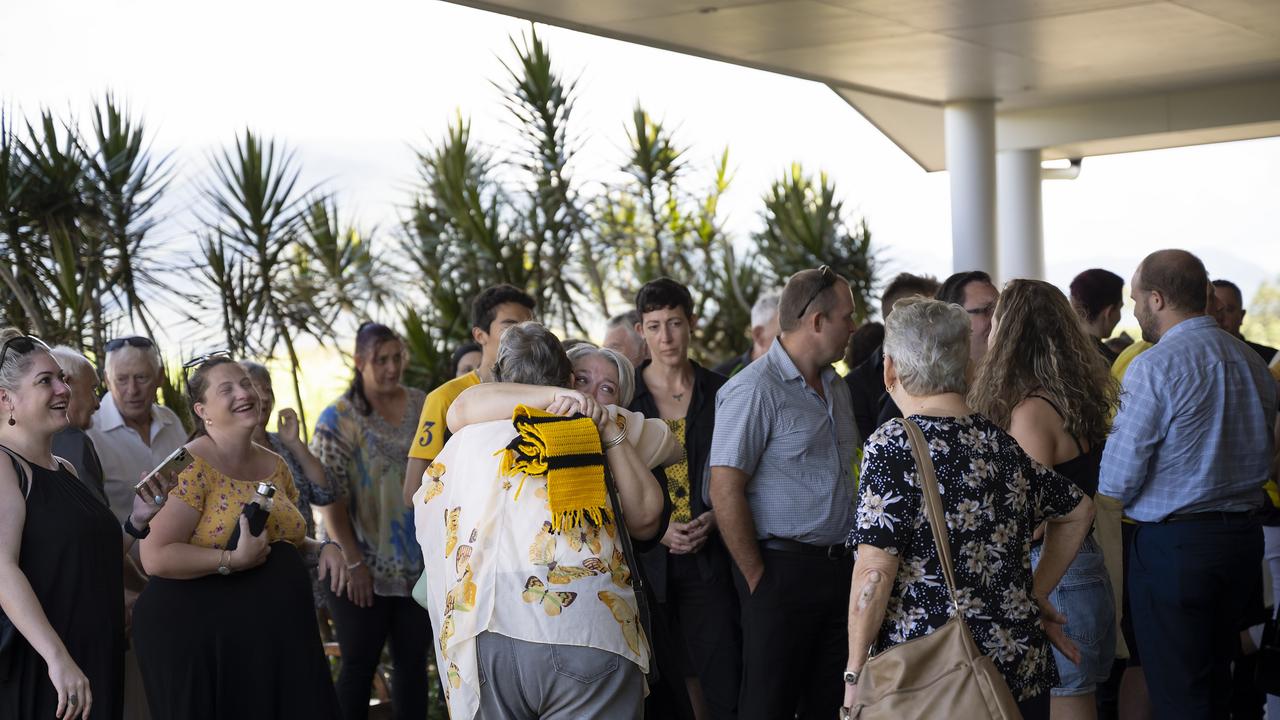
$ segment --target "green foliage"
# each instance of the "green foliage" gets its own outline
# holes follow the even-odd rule
[[[576,147],[570,124],[574,104],[575,82],[564,80],[554,69],[548,50],[535,31],[521,42],[510,39],[518,61],[513,66],[503,63],[507,76],[499,86],[520,141],[513,162],[522,179],[523,191],[520,202],[523,221],[518,242],[526,243],[531,264],[527,289],[536,301],[543,321],[577,332],[586,332],[577,310],[588,295],[573,273],[563,271],[574,264],[584,271],[591,296],[601,301],[605,286],[590,254],[590,245],[581,240],[584,219],[570,169]]]
[[[723,150],[710,169],[710,185],[700,192],[688,189],[692,173],[685,149],[678,144],[672,133],[637,104],[628,130],[629,156],[621,169],[630,177],[629,181],[604,193],[594,205],[595,243],[613,271],[609,278],[628,304],[643,283],[666,275],[689,286],[701,328],[694,340],[694,354],[706,361],[717,361],[746,349],[751,305],[764,282],[754,255],[739,256],[722,227],[719,211],[721,199],[732,183],[728,149]]]
[[[418,152],[418,183],[390,243],[344,215],[337,199],[326,190],[300,187],[300,164],[285,146],[247,130],[213,156],[199,187],[203,201],[197,209],[196,250],[174,274],[159,262],[154,232],[161,219],[157,209],[173,177],[169,154],[156,154],[144,124],[110,93],[94,104],[87,131],[46,111],[19,123],[0,110],[0,308],[8,321],[54,342],[66,342],[99,359],[106,339],[125,331],[153,335],[156,303],[164,302],[192,323],[217,333],[184,342],[215,342],[242,356],[288,362],[299,411],[303,403],[296,341],[307,336],[325,344],[365,319],[387,319],[400,326],[411,357],[407,382],[427,389],[444,381],[451,349],[471,338],[469,303],[484,287],[507,282],[535,296],[540,318],[563,334],[586,335],[612,311],[628,306],[642,283],[667,274],[690,287],[699,321],[693,352],[700,360],[717,361],[747,348],[750,306],[764,288],[780,284],[794,271],[827,263],[852,280],[860,314],[866,316],[876,269],[866,222],[849,220],[827,176],[810,177],[795,165],[764,199],[764,226],[752,251],[726,233],[720,205],[734,178],[727,148],[706,163],[694,158],[669,127],[636,103],[627,126],[625,151],[616,166],[624,180],[611,184],[583,184],[575,174],[577,82],[562,75],[535,29],[513,38],[498,82],[516,141],[499,152],[475,138],[460,111],[439,138]],[[167,376],[163,391],[166,404],[185,412],[181,383]]]
[[[837,200],[835,183],[823,172],[816,178],[805,173],[800,164],[793,164],[788,172],[775,182],[764,198],[764,229],[755,235],[756,244],[769,269],[770,280],[780,286],[795,272],[826,264],[850,282],[855,302],[855,318],[860,324],[874,313],[874,293],[877,265],[871,246],[871,233],[864,218],[853,223],[848,217],[841,200]]]
[[[513,241],[512,218],[517,214],[498,182],[491,154],[471,141],[470,124],[459,116],[451,123],[444,138],[419,154],[420,185],[399,238],[399,251],[407,258],[414,284],[425,296],[418,310],[410,300],[401,311],[406,333],[417,332],[421,341],[410,345],[412,370],[428,388],[444,380],[452,347],[470,338],[469,306],[471,299],[487,286],[504,283],[526,288],[532,262],[521,243]]]
[[[1262,283],[1252,299],[1241,328],[1241,333],[1251,341],[1275,347],[1280,347],[1280,276]]]
[[[74,120],[60,120],[43,110],[34,123],[25,122],[25,133],[16,132],[10,119],[0,112],[0,285],[0,304],[8,320],[49,340],[86,348],[91,356],[101,357],[105,339],[130,318],[149,328],[143,296],[156,300],[169,290],[151,271],[153,250],[146,238],[158,220],[154,207],[169,178],[168,157],[153,157],[144,124],[109,94],[94,105],[91,134],[83,136]]]
[[[315,296],[292,260],[306,226],[304,214],[309,207],[297,185],[300,173],[292,153],[272,140],[264,140],[248,129],[230,147],[213,156],[213,178],[202,188],[206,206],[201,212],[201,220],[208,229],[201,236],[202,261],[198,271],[221,305],[206,310],[221,311],[226,348],[237,356],[273,357],[282,345],[287,355],[302,427],[308,427],[302,405],[295,341],[304,334],[323,341],[333,334],[323,296]],[[192,304],[206,304],[203,290],[189,295]]]

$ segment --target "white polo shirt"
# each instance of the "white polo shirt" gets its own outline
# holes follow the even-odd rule
[[[157,404],[151,405],[150,447],[137,432],[126,425],[110,392],[102,398],[100,408],[93,416],[91,428],[87,430],[100,458],[104,475],[104,489],[112,511],[122,524],[131,512],[135,486],[144,474],[155,468],[172,452],[187,442],[187,432],[174,412]]]

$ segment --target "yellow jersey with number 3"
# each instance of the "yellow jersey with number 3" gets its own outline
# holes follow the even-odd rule
[[[428,394],[419,419],[417,434],[410,448],[408,457],[431,461],[441,452],[449,435],[446,420],[447,411],[454,400],[466,389],[481,383],[481,377],[474,371],[444,383]]]

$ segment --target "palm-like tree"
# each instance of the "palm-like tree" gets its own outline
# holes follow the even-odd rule
[[[201,292],[189,295],[192,302],[220,314],[227,348],[237,355],[274,356],[283,345],[291,371],[291,378],[302,427],[307,427],[301,394],[296,340],[305,334],[322,341],[332,333],[326,309],[305,283],[299,283],[295,258],[304,232],[308,193],[298,189],[300,172],[291,150],[246,129],[233,145],[212,156],[213,175],[203,188],[205,207],[197,214],[207,229],[200,235],[202,261],[196,272],[214,292],[219,307],[213,308]]]
[[[589,297],[573,273],[564,271],[576,263],[587,279],[590,295],[605,308],[603,279],[586,243],[582,239],[585,220],[570,169],[578,144],[569,124],[575,103],[575,82],[566,80],[556,71],[546,46],[534,30],[521,43],[510,37],[517,61],[513,66],[504,62],[505,82],[499,85],[520,141],[513,160],[523,179],[522,230],[532,263],[529,286],[544,319],[562,324],[566,329],[585,332],[577,308],[581,299]]]
[[[849,281],[854,296],[856,318],[860,323],[870,317],[878,265],[871,247],[871,234],[865,218],[852,222],[847,216],[842,199],[838,201],[835,183],[822,171],[817,177],[807,174],[800,164],[793,164],[787,173],[774,182],[764,199],[764,227],[755,237],[758,249],[770,269],[771,279],[781,285],[792,273],[826,264]]]

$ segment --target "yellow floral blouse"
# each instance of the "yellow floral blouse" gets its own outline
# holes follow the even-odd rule
[[[692,521],[692,515],[690,493],[690,482],[685,439],[686,429],[686,418],[668,419],[664,421],[677,440],[682,451],[681,458],[678,462],[666,467],[665,471],[668,482],[668,492],[672,501],[673,508],[671,516],[671,522],[688,523]]]
[[[199,512],[201,516],[190,541],[194,545],[219,549],[225,548],[245,506],[254,501],[258,482],[274,484],[277,490],[266,528],[270,542],[283,541],[298,545],[306,538],[306,523],[296,506],[299,494],[285,461],[278,457],[275,470],[266,479],[249,481],[234,479],[218,471],[202,458],[193,455],[194,463],[179,475],[177,484],[170,494],[170,498],[177,498]]]

